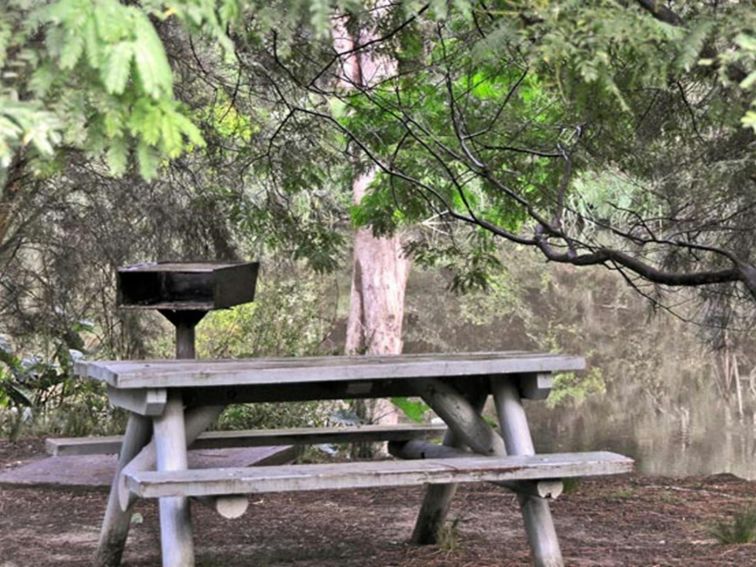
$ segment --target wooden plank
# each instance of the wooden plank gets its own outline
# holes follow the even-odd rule
[[[306,357],[267,359],[176,361],[78,361],[75,366],[76,374],[103,381],[117,388],[199,387],[208,386],[277,384],[425,378],[439,377],[542,373],[584,369],[585,363],[581,357],[563,355],[504,352],[425,355],[405,355],[374,357]]]
[[[108,391],[109,400],[112,405],[122,408],[134,413],[145,416],[156,416],[161,415],[166,405],[167,397],[167,390],[163,388],[135,390],[129,390],[119,389],[109,386]]]
[[[193,449],[212,449],[238,447],[252,447],[286,445],[391,441],[402,441],[439,436],[446,431],[446,426],[442,424],[424,425],[420,424],[386,425],[370,425],[334,428],[293,428],[269,430],[219,431],[204,432],[189,446]],[[66,438],[46,439],[46,449],[49,455],[57,456],[118,453],[122,440],[122,436],[104,436],[100,437]]]
[[[467,458],[472,454],[468,451],[444,445],[440,445],[420,440],[396,441],[388,443],[388,450],[391,455],[401,459],[428,459],[451,458]],[[523,493],[544,498],[557,499],[563,491],[562,481],[548,480],[533,481],[500,482],[492,483],[518,493]],[[430,543],[418,541],[415,543]],[[432,485],[438,487],[443,485]]]
[[[566,453],[529,456],[491,457],[473,456],[463,459],[434,459],[414,461],[390,461],[278,466],[268,467],[200,469],[176,471],[141,471],[126,475],[126,484],[139,497],[192,496],[361,488],[431,484],[548,479],[628,473],[632,470],[633,461],[621,455],[607,452],[585,453]]]

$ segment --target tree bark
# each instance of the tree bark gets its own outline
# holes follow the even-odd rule
[[[369,228],[359,228],[355,234],[353,250],[353,271],[345,350],[347,354],[400,354],[402,350],[402,330],[405,291],[410,261],[403,255],[400,235],[389,238],[376,238]],[[344,89],[367,89],[396,72],[396,61],[389,57],[378,54],[371,48],[359,48],[377,39],[377,32],[372,26],[356,25],[340,19],[334,22],[334,49],[339,53],[342,72],[339,81]],[[375,423],[392,424],[398,422],[398,412],[388,400],[367,400],[356,406],[362,418]],[[359,204],[377,173],[374,166],[360,173],[359,155],[354,161],[355,175],[352,182],[353,202]],[[373,14],[379,18],[390,9],[388,2],[376,2]]]

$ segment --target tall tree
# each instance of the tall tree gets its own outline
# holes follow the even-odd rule
[[[377,237],[368,227],[357,228],[353,243],[353,267],[345,349],[347,354],[363,353],[373,355],[400,354],[402,350],[402,327],[404,315],[404,299],[409,267],[409,261],[402,248],[400,235]],[[378,36],[375,23],[347,16],[334,21],[334,49],[341,61],[341,83],[347,91],[369,91],[396,73],[396,61],[390,55],[359,47],[376,41]],[[358,150],[353,152],[353,169],[352,192],[355,205],[359,205],[376,176],[376,167],[372,164],[364,164],[365,157]],[[361,417],[373,422],[390,424],[398,421],[397,411],[385,399],[365,401],[359,404]],[[373,11],[374,18],[387,18],[391,9],[390,5],[378,1]]]

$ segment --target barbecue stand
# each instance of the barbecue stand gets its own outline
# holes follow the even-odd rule
[[[117,270],[117,303],[119,307],[130,309],[156,309],[174,325],[176,334],[176,359],[191,359],[196,357],[195,346],[195,328],[208,311],[227,308],[253,301],[259,266],[258,262],[234,263],[206,262],[158,262],[125,266]]]

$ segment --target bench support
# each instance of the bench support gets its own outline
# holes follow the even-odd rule
[[[505,378],[494,378],[490,381],[502,433],[508,455],[534,455],[535,451],[526,417],[517,386],[514,382]],[[533,556],[534,566],[539,567],[560,567],[564,565],[548,502],[544,499],[535,496],[519,493],[518,500],[520,504],[529,543]]]
[[[456,492],[457,483],[448,484],[430,485],[426,488],[426,492],[411,536],[411,542],[420,545],[425,545],[437,543],[451,505],[452,500]],[[479,393],[474,396],[468,396],[469,406],[473,413],[480,415],[488,393]],[[444,446],[460,449],[465,448],[465,443],[449,428],[443,439]]]
[[[126,474],[153,469],[157,460],[156,442],[154,438],[143,447],[141,451],[123,467],[122,474],[118,475],[118,496],[120,504],[122,510],[126,510],[133,505],[135,498],[129,491],[124,480]],[[225,406],[204,406],[195,408],[185,413],[182,411],[184,427],[185,446],[191,445],[198,436],[215,422]]]
[[[163,567],[194,567],[194,554],[188,497],[160,497],[159,508],[162,561]],[[179,392],[171,392],[163,414],[154,419],[154,436],[158,471],[178,471],[187,469],[187,449],[183,402]]]
[[[120,564],[130,525],[130,510],[121,508],[119,501],[119,485],[120,473],[148,441],[151,433],[151,424],[149,419],[143,416],[131,413],[121,447],[116,473],[112,483],[94,561],[95,567],[116,567]]]

